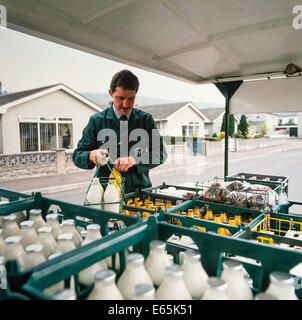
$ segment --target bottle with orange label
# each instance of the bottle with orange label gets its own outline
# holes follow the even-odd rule
[[[187,213],[187,217],[193,218],[194,217],[194,213],[193,209],[188,209]]]
[[[213,213],[211,209],[207,209],[207,210],[203,218],[205,220],[214,219]]]

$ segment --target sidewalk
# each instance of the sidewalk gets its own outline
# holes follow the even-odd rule
[[[46,195],[48,194],[83,188],[88,188],[89,183],[94,174],[94,170],[84,170],[75,173],[38,177],[15,180],[0,182],[0,188],[21,192],[29,193],[34,192],[41,192]],[[272,147],[238,152],[239,153],[231,152],[229,154],[229,162],[242,161],[245,159],[257,158],[266,156],[272,153],[284,152],[302,147],[302,140],[289,140],[286,144]],[[150,171],[150,177],[174,173],[181,174],[183,170],[184,172],[190,163],[188,160],[184,162],[175,164],[173,163],[165,163]],[[218,155],[210,156],[205,158],[206,167],[219,166],[224,164],[224,154],[220,154]]]

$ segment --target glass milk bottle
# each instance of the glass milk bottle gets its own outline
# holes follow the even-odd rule
[[[61,232],[61,228],[58,217],[58,214],[54,213],[55,214],[50,214],[46,215],[46,226],[51,227],[52,227],[53,237],[54,235],[54,237],[56,241],[58,237]]]
[[[223,260],[223,269],[221,277],[227,284],[227,293],[230,300],[253,300],[253,295],[250,287],[247,282],[244,278],[243,271],[243,265],[237,261],[231,260]]]
[[[38,234],[39,242],[43,245],[44,249],[43,251],[46,258],[47,258],[52,254],[56,252],[57,244],[52,233],[52,228],[50,227],[42,227],[38,229]]]
[[[25,250],[26,254],[23,269],[31,268],[37,265],[46,261],[46,259],[43,253],[43,245],[39,243],[35,243],[37,244],[32,244],[26,247]]]
[[[16,216],[15,214],[11,214],[9,215],[3,216],[3,237],[4,239],[11,236],[16,236],[20,235],[20,229],[16,221]]]
[[[279,271],[275,271],[270,273],[269,277],[270,279],[270,283],[268,287],[264,292],[275,296],[280,300],[298,300],[298,299],[295,293],[294,283],[294,279],[287,273]]]
[[[34,227],[34,221],[28,220],[26,221],[21,222],[20,226],[21,228],[20,234],[22,238],[22,242],[24,249],[29,245],[32,244],[37,243],[39,242],[38,235]]]
[[[174,264],[170,266],[165,268],[164,272],[164,276],[162,281],[155,294],[155,300],[191,300],[192,298],[189,291],[186,286],[183,277],[184,272],[179,265]]]
[[[99,178],[93,178],[86,196],[86,200],[87,200],[89,204],[95,204],[90,206],[95,207],[99,209],[102,209],[102,205],[100,203],[104,202],[103,201],[104,190],[102,186],[99,181]]]
[[[73,240],[75,244],[76,248],[77,247],[81,246],[83,240],[80,234],[77,230],[75,226],[75,221],[72,219],[66,219],[68,220],[64,220],[61,225],[61,233],[72,233],[73,235]]]
[[[98,240],[96,239],[101,239],[102,237],[100,230],[100,226],[97,224],[90,224],[86,226],[86,231],[87,231],[85,239],[83,242],[83,244],[85,244],[91,241]]]
[[[169,266],[171,266],[171,262],[166,252],[166,246],[165,242],[159,240],[155,240],[150,242],[150,251],[147,258],[145,262],[145,267],[153,282],[154,286],[159,286],[162,281],[164,273],[165,268]]]
[[[122,295],[115,282],[116,275],[114,271],[112,270],[106,269],[108,270],[102,270],[98,271],[95,275],[95,281],[94,286],[87,298],[87,300],[124,300],[124,299]]]
[[[120,202],[120,196],[119,192],[115,186],[114,182],[109,181],[106,189],[104,193],[104,210],[114,212],[119,213],[120,205],[119,200]]]
[[[104,260],[102,260],[100,261],[95,263],[88,267],[84,269],[79,272],[79,281],[83,284],[87,286],[91,285],[94,283],[95,277],[96,272],[97,272],[100,270],[107,269],[107,265]],[[82,244],[82,246],[90,242],[92,242],[92,240],[89,240],[91,241]]]
[[[4,230],[0,229],[0,256],[3,256],[4,254],[5,244],[3,236],[3,231]]]
[[[153,285],[142,283],[135,285],[132,289],[132,295],[131,300],[154,300],[155,293],[155,289],[153,286]]]
[[[229,300],[229,298],[227,294],[227,284],[223,279],[216,277],[209,277],[206,283],[206,285],[204,293],[201,299],[202,300]]]
[[[257,293],[255,296],[255,299],[253,300],[280,300],[277,297],[271,294],[260,292],[261,293]]]
[[[126,261],[126,267],[119,279],[117,283],[118,287],[122,294],[125,299],[131,299],[131,293],[133,286],[139,283],[148,283],[151,285],[153,285],[152,279],[151,279],[144,266],[144,258],[142,254],[138,253],[132,253],[127,256]]]
[[[40,209],[31,209],[29,212],[29,220],[34,221],[34,226],[36,230],[37,231],[40,227],[44,227],[46,223],[43,218],[42,215],[42,210]]]
[[[208,276],[201,263],[201,257],[200,253],[190,250],[186,250],[184,253],[184,260],[182,265],[182,269],[184,272],[184,281],[193,299],[200,299],[204,292],[206,283]]]
[[[25,252],[23,248],[21,240],[21,236],[11,236],[5,239],[5,245],[4,256],[6,261],[11,260],[16,260],[18,263],[20,269],[22,269],[25,261]]]
[[[76,248],[76,247],[73,240],[73,234],[71,233],[63,233],[58,236],[58,238],[56,252],[57,253],[63,253],[67,252]]]
[[[60,290],[56,292],[56,293],[52,295],[52,299],[57,300],[76,300],[76,291],[74,289],[66,288],[67,289]]]
[[[57,292],[64,289],[64,280],[63,280],[49,287],[44,289],[43,292],[43,293],[47,295],[52,296]],[[53,254],[48,257],[48,261],[50,261],[55,258],[61,255],[63,253],[57,253]]]
[[[9,200],[4,200],[0,201],[0,207],[1,209],[1,205],[6,204],[10,202]],[[3,216],[0,216],[0,228],[3,228]]]

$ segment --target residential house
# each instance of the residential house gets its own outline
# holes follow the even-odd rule
[[[261,134],[261,124],[265,123],[267,131],[267,135],[270,136],[274,134],[275,130],[275,128],[278,124],[278,118],[279,120],[278,114],[272,113],[261,113],[259,114],[247,114],[246,117],[250,127],[249,126],[250,133],[254,133],[252,134],[257,135]]]
[[[204,124],[207,119],[199,109],[191,102],[178,102],[180,103],[159,104],[155,105],[143,106],[138,107],[138,108],[151,114],[152,115],[159,130],[162,136],[191,136],[204,137],[205,132],[204,129]]]
[[[0,96],[0,153],[7,154],[13,154],[22,152],[43,151],[59,148],[74,149],[82,135],[82,131],[91,115],[102,110],[99,106],[63,84],[56,84],[47,86]]]
[[[218,108],[205,108],[199,110],[203,113],[202,114],[208,119],[205,123],[205,135],[209,137],[212,137],[215,133],[218,137],[222,129],[221,128],[225,111],[225,108],[220,107]],[[235,117],[235,133],[237,132],[237,128],[239,123],[239,119],[236,114]]]

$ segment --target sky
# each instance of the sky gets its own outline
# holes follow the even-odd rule
[[[206,102],[224,104],[224,98],[214,85],[196,85],[166,77],[158,74],[123,64],[61,45],[57,44],[8,29],[0,28],[0,79],[4,91],[13,92],[25,90],[49,85],[57,83],[63,83],[79,93],[107,93],[111,79],[114,73],[122,69],[127,68],[138,76],[140,83],[140,87],[138,95],[142,96],[175,101],[191,101]]]

